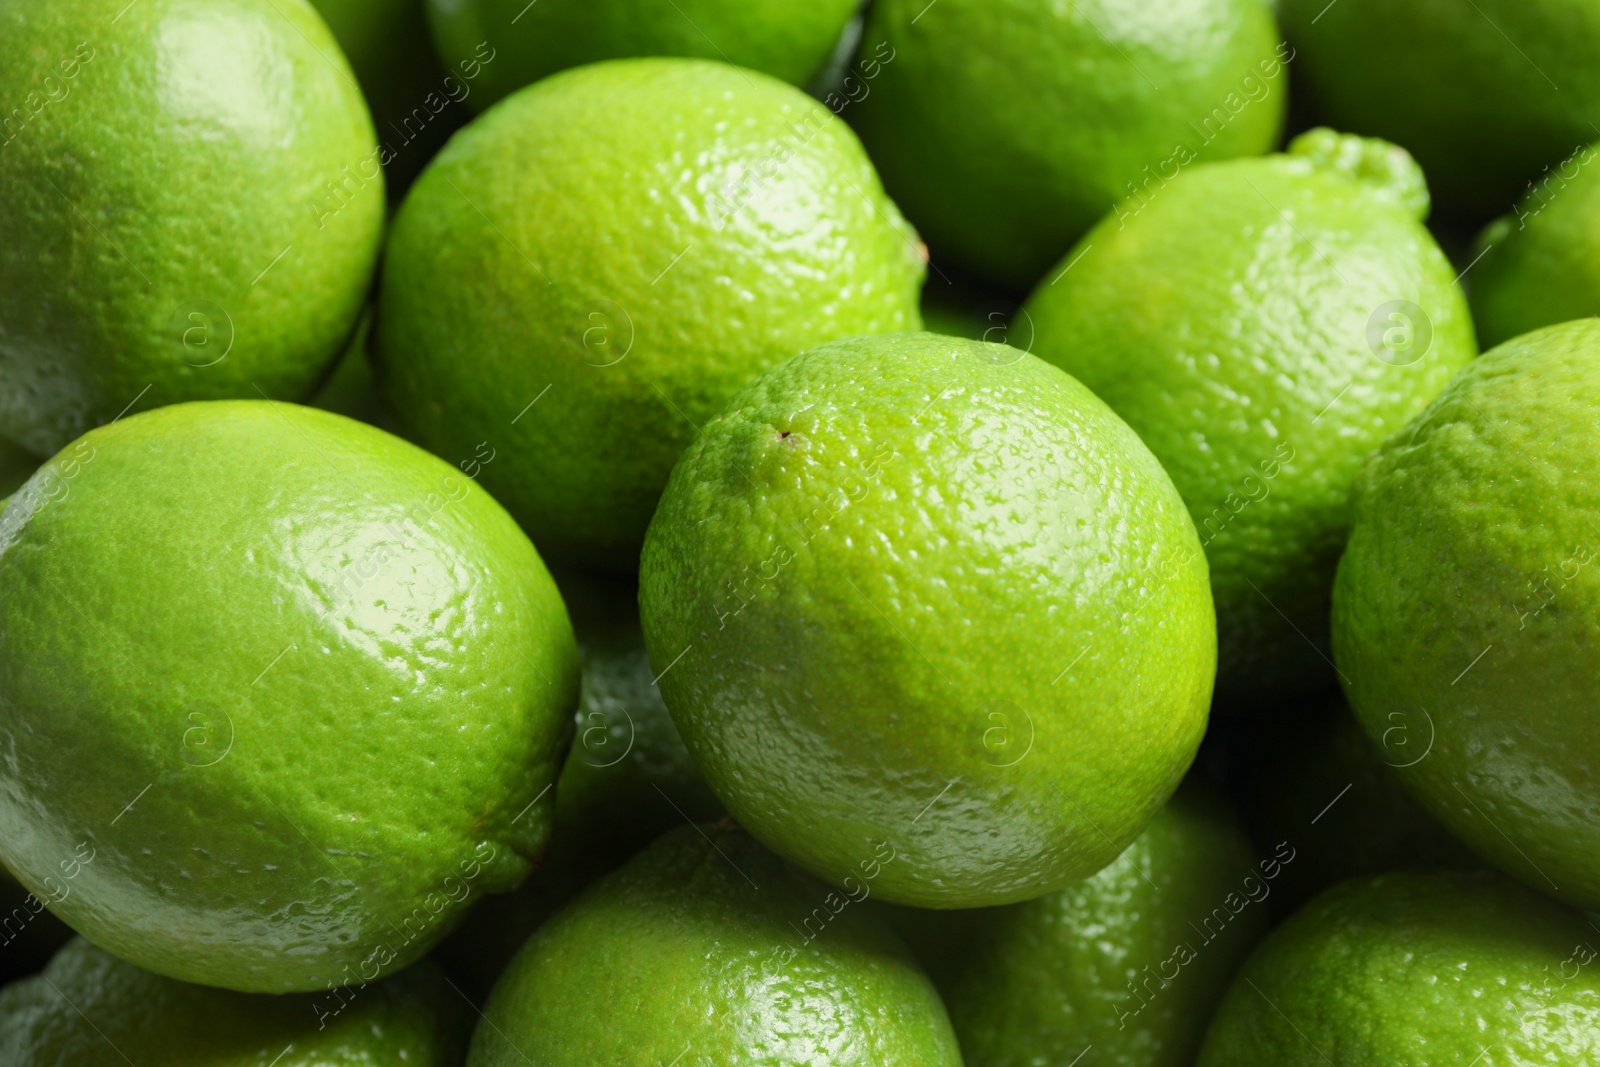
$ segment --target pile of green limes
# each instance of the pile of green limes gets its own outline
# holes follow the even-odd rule
[[[1600,0],[0,0],[0,1067],[1600,1067]]]

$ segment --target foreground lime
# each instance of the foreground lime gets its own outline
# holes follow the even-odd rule
[[[317,410],[261,401],[221,401],[170,406],[93,431],[44,466],[0,512],[0,731],[8,755],[0,774],[0,859],[57,914],[98,944],[158,974],[246,991],[312,990],[374,979],[420,957],[480,894],[513,888],[543,849],[551,823],[550,789],[569,734],[578,673],[572,633],[556,589],[531,545],[499,506],[457,470],[381,431]]]
[[[1317,130],[1296,139],[1287,154],[1195,167],[1150,198],[1132,198],[1086,236],[1028,301],[1036,353],[1078,377],[1131,425],[1164,465],[1186,500],[1210,561],[1219,630],[1219,695],[1314,686],[1333,671],[1324,651],[1330,588],[1348,527],[1349,488],[1365,456],[1425,405],[1475,352],[1472,324],[1453,269],[1420,221],[1427,208],[1427,190],[1413,160],[1391,145]]]
[[[871,874],[836,890],[794,872],[742,832],[724,827],[684,826],[670,833],[581,897],[530,940],[496,988],[472,1043],[470,1067],[592,1067],[596,1064],[704,1063],[742,1067],[960,1067],[961,1059],[943,1006],[932,985],[903,947],[861,905],[871,891]],[[606,989],[627,991],[616,999],[595,995]]]
[[[1353,708],[1374,740],[1399,723],[1433,740],[1427,756],[1399,772],[1409,788],[1441,821],[1485,858],[1537,889],[1590,909],[1600,908],[1600,727],[1593,710],[1600,699],[1600,665],[1592,654],[1600,604],[1595,562],[1600,550],[1600,461],[1590,443],[1600,406],[1600,322],[1587,319],[1530,333],[1495,349],[1461,372],[1427,410],[1372,458],[1356,490],[1354,527],[1334,594],[1334,648]]]
[[[1117,860],[1089,879],[1037,901],[984,911],[969,932],[977,948],[946,998],[968,1067],[1029,1067],[1040,1064],[1068,1064],[1091,1048],[1100,1063],[1145,1067],[1190,1067],[1210,1017],[1236,967],[1266,931],[1269,918],[1264,902],[1294,853],[1287,843],[1257,862],[1230,812],[1202,790],[1187,785]]]
[[[938,252],[987,280],[1019,291],[1029,287],[1078,237],[1117,203],[1137,191],[1152,193],[1196,161],[1268,152],[1278,137],[1288,93],[1287,50],[1282,48],[1271,15],[1259,0],[937,0],[881,0],[872,7],[862,51],[877,75],[866,81],[847,114],[858,127],[892,194]]]
[[[647,644],[668,706],[695,760],[731,814],[771,848],[839,885],[884,847],[893,851],[872,892],[890,902],[945,908],[978,907],[1033,898],[1103,868],[1142,830],[1177,785],[1203,734],[1215,660],[1215,630],[1199,539],[1168,476],[1128,427],[1076,380],[1014,348],[929,334],[902,334],[827,344],[770,370],[741,393],[683,456],[652,524],[642,563],[640,600]]]
[[[547,554],[619,568],[634,568],[646,527],[676,457],[734,392],[762,369],[824,340],[917,327],[917,292],[924,268],[915,239],[883,192],[860,146],[841,120],[791,86],[719,63],[677,59],[615,61],[565,73],[518,93],[458,135],[417,183],[397,218],[386,261],[376,338],[379,386],[423,444],[455,461],[494,451],[480,478]]]
[[[276,997],[236,993],[187,984],[144,971],[78,938],[62,950],[41,975],[8,985],[0,994],[0,1060],[10,1067],[93,1067],[121,1063],[170,1067],[349,1067],[398,1063],[413,1067],[460,1067],[469,1031],[466,1005],[431,965],[425,963],[377,984],[340,990],[337,994]]]
[[[191,399],[268,396],[299,399],[312,389],[355,325],[377,256],[384,206],[383,183],[371,120],[354,79],[327,28],[305,0],[143,0],[53,0],[49,3],[0,2],[0,97],[8,106],[0,163],[0,433],[45,457],[88,429],[123,413]]]
[[[1590,1067],[1600,1064],[1600,979],[1595,968],[1597,935],[1579,916],[1490,872],[1415,872],[1356,880],[1323,894],[1277,930],[1247,963],[1226,997],[1206,1038],[1199,1067],[1312,1067],[1403,1064],[1407,1067],[1518,1067],[1537,1064]]]
[[[1479,257],[1469,275],[1474,317],[1481,343],[1489,347],[1544,326],[1600,315],[1600,166],[1595,166],[1600,147],[1587,146],[1550,172],[1504,217],[1489,226],[1479,238]]]
[[[812,0],[799,4],[786,0],[678,0],[660,5],[618,0],[426,0],[439,51],[450,64],[483,61],[483,76],[472,106],[484,107],[518,88],[567,68],[616,58],[670,56],[719,60],[759,71],[798,85],[823,69],[848,21],[856,12],[859,0]]]
[[[1393,140],[1408,149],[1425,168],[1443,209],[1482,220],[1507,211],[1525,188],[1578,149],[1596,139],[1594,119],[1600,104],[1600,69],[1591,60],[1600,48],[1600,7],[1591,0],[1329,0],[1282,0],[1282,22],[1297,54],[1295,65],[1323,118],[1341,127]]]

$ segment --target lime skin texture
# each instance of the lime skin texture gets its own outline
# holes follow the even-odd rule
[[[1019,293],[1027,290],[1067,248],[1120,200],[1199,161],[1269,152],[1278,141],[1287,102],[1289,52],[1281,44],[1272,16],[1259,0],[1084,0],[1072,3],[1012,0],[878,0],[869,17],[861,53],[883,64],[849,112],[890,191],[936,252],[977,278]]]
[[[520,88],[567,68],[608,60],[635,57],[680,57],[722,61],[761,72],[796,85],[804,84],[825,67],[842,33],[859,6],[858,0],[678,0],[664,4],[641,4],[631,0],[542,0],[533,6],[518,0],[425,0],[438,51],[448,64],[481,55],[480,46],[487,43],[493,55],[468,106],[483,108]]]
[[[596,1064],[714,1064],[720,1067],[962,1067],[956,1040],[934,987],[903,945],[863,907],[873,885],[868,875],[852,881],[853,889],[832,889],[790,868],[737,828],[725,823],[714,826],[680,826],[583,894],[529,940],[494,990],[467,1056],[470,1067],[591,1067]]]
[[[125,1062],[152,1067],[375,1067],[379,1064],[404,1064],[408,1067],[460,1067],[470,1033],[469,1009],[431,963],[421,963],[394,977],[345,994],[349,1006],[336,1017],[319,1019],[319,997],[304,994],[278,997],[221,990],[164,978],[125,962],[80,938],[67,945],[41,974],[0,989],[0,1059],[10,1067],[94,1067]]]
[[[872,888],[881,901],[946,909],[997,905],[1037,897],[1104,868],[1140,832],[1177,786],[1205,730],[1216,641],[1203,552],[1173,484],[1126,424],[1075,380],[1017,349],[921,332],[832,342],[767,371],[731,402],[680,460],[651,527],[641,564],[640,614],[663,696],[693,758],[731,814],[768,847],[838,886],[883,847],[895,850]]]
[[[1509,210],[1516,199],[1572,153],[1597,139],[1593,119],[1600,106],[1600,68],[1592,61],[1600,46],[1600,8],[1590,0],[1343,0],[1330,7],[1325,0],[1281,0],[1280,20],[1296,52],[1295,68],[1323,121],[1359,133],[1385,138],[1404,146],[1423,165],[1442,212],[1479,223]]]
[[[314,388],[356,323],[376,261],[383,223],[384,188],[370,117],[350,70],[324,23],[305,0],[114,0],[8,0],[0,5],[0,99],[9,110],[0,117],[0,233],[0,433],[45,457],[120,413],[184,401],[235,397],[300,399]]]
[[[421,956],[480,895],[516,887],[545,846],[552,819],[548,793],[568,744],[579,676],[573,636],[558,592],[531,545],[490,496],[445,462],[369,426],[313,409],[266,401],[212,401],[162,407],[93,431],[46,464],[0,513],[0,739],[9,755],[0,771],[0,860],[74,929],[115,954],[165,976],[254,993],[323,990],[368,982]]]
[[[1228,807],[1203,789],[1186,784],[1123,855],[1092,877],[1039,900],[982,911],[972,933],[976,950],[946,998],[967,1067],[1030,1067],[1037,1064],[1067,1064],[1089,1047],[1106,1067],[1191,1067],[1208,1022],[1235,969],[1267,931],[1269,914],[1264,902],[1273,889],[1270,874],[1288,869],[1278,854],[1257,862]]]
[[[916,239],[885,194],[853,133],[818,102],[774,79],[721,64],[682,58],[607,62],[554,76],[504,101],[455,137],[416,184],[395,221],[383,278],[375,352],[380,390],[425,445],[440,454],[468,456],[484,441],[501,456],[481,478],[551,559],[634,570],[643,536],[674,461],[703,425],[756,373],[815,344],[842,337],[919,327],[918,290],[925,268]]]
[[[1427,212],[1427,190],[1413,161],[1393,145],[1316,130],[1297,138],[1287,154],[1197,166],[1146,198],[1128,200],[1090,232],[1028,300],[1035,353],[1083,381],[1138,432],[1184,494],[1209,559],[1219,628],[1218,702],[1230,704],[1264,694],[1309,689],[1332,676],[1325,645],[1330,589],[1347,532],[1349,490],[1365,456],[1416,414],[1476,352],[1470,315],[1451,266],[1419,219]]]
[[[1197,1067],[1378,1067],[1530,1067],[1547,1064],[1596,1067],[1600,1056],[1600,934],[1576,914],[1490,871],[1470,872],[1402,872],[1349,881],[1321,895],[1274,931],[1245,965],[1227,993],[1207,1035]]]
[[[1600,146],[1586,146],[1558,166],[1547,171],[1533,190],[1523,197],[1510,214],[1490,224],[1479,237],[1474,256],[1481,255],[1468,277],[1474,318],[1481,343],[1488,348],[1539,328],[1600,314],[1600,164]]]
[[[1408,788],[1447,827],[1488,861],[1536,889],[1588,910],[1600,910],[1600,724],[1593,711],[1600,699],[1600,667],[1591,653],[1600,619],[1600,583],[1594,574],[1600,547],[1600,466],[1591,444],[1593,422],[1600,409],[1600,323],[1588,319],[1538,330],[1495,348],[1460,373],[1423,414],[1372,458],[1356,487],[1352,536],[1334,588],[1333,645],[1352,707],[1374,741],[1397,724],[1433,741],[1428,756],[1399,772]]]
[[[724,812],[692,761],[656,687],[638,617],[636,580],[630,577],[568,571],[555,574],[576,633],[582,668],[582,695],[575,717],[575,737],[556,785],[554,823],[550,847],[537,869],[516,892],[485,898],[436,952],[469,994],[483,999],[523,942],[556,911],[597,877],[617,868],[663,833],[688,821],[714,821]]]

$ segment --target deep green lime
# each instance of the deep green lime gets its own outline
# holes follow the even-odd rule
[[[327,989],[391,972],[421,956],[481,894],[514,888],[543,850],[553,820],[548,792],[564,755],[578,683],[574,638],[556,589],[530,543],[489,495],[441,461],[372,427],[314,409],[260,401],[220,401],[169,406],[92,431],[44,466],[0,512],[0,718],[8,756],[0,770],[0,859],[57,914],[98,944],[158,974],[250,992]]]

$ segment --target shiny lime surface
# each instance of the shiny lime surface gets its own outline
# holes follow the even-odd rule
[[[1176,787],[1203,733],[1214,667],[1214,622],[1199,539],[1169,478],[1125,424],[1076,380],[1016,349],[930,334],[901,334],[826,344],[765,373],[735,398],[680,461],[651,528],[642,563],[640,603],[646,639],[665,699],[693,757],[730,813],[771,848],[838,885],[886,842],[898,856],[874,884],[880,900],[938,908],[989,906],[1036,897],[1101,869],[1135,838]]]
[[[847,24],[858,8],[857,0],[677,0],[669,4],[640,4],[624,0],[544,0],[532,5],[516,0],[426,0],[440,54],[453,64],[493,56],[484,66],[481,89],[471,106],[483,108],[521,87],[562,70],[609,59],[664,56],[718,60],[759,71],[800,86],[823,68]]]
[[[1147,199],[1131,199],[1089,233],[1028,300],[1036,354],[1079,378],[1138,432],[1181,490],[1208,556],[1219,629],[1218,699],[1312,688],[1331,678],[1326,621],[1334,572],[1348,532],[1350,487],[1366,455],[1419,411],[1476,352],[1468,309],[1451,265],[1420,221],[1429,202],[1421,174],[1409,157],[1392,145],[1316,130],[1297,138],[1285,155],[1196,166]]]
[[[322,20],[305,0],[55,0],[49,3],[0,2],[0,96],[9,110],[0,137],[0,405],[0,432],[41,456],[51,455],[86,430],[128,412],[182,401],[234,397],[299,399],[312,390],[354,327],[376,262],[384,208],[383,181],[370,117],[348,66]]]
[[[394,978],[323,995],[270,996],[243,994],[187,984],[139,969],[78,938],[61,951],[42,974],[0,989],[0,1058],[10,1067],[98,1067],[119,1062],[152,1067],[372,1067],[382,1064],[404,1064],[408,1067],[460,1067],[470,1031],[467,1006],[429,963],[423,963]]]
[[[861,907],[873,878],[864,871],[850,889],[832,889],[794,871],[748,836],[730,827],[683,826],[673,831],[580,897],[527,944],[494,991],[472,1043],[470,1067],[536,1063],[543,1067],[588,1067],[602,1063],[712,1062],[722,1067],[960,1067],[961,1059],[946,1013],[932,985],[901,944]],[[614,991],[610,999],[597,999],[596,990]]]
[[[1286,841],[1257,861],[1234,816],[1217,798],[1191,783],[1179,791],[1134,843],[1104,870],[1066,889],[1031,902],[979,912],[966,933],[975,948],[946,997],[967,1067],[1030,1067],[1037,1064],[1066,1064],[1088,1050],[1107,1067],[1190,1067],[1207,1024],[1234,970],[1269,928],[1265,902],[1295,851]]]
[[[880,0],[871,10],[861,53],[866,77],[847,113],[859,130],[892,195],[941,256],[995,285],[1023,293],[1093,224],[1136,189],[1155,189],[1195,162],[1262,153],[1275,146],[1288,95],[1288,52],[1261,0],[937,0]]]
[[[819,342],[919,326],[917,294],[924,268],[919,244],[885,195],[855,136],[821,104],[774,79],[721,64],[688,59],[642,59],[598,64],[552,77],[509,98],[455,138],[415,186],[396,221],[386,261],[374,352],[381,391],[428,448],[456,460],[491,447],[499,456],[481,478],[550,557],[632,571],[651,515],[676,457],[731,395],[762,370]]]
[[[376,429],[315,409],[258,401],[222,401],[164,407],[93,431],[45,465],[0,512],[0,737],[9,756],[0,770],[0,859],[41,899],[58,884],[71,891],[51,909],[94,942],[158,974],[246,991],[314,990],[379,977],[420,957],[479,895],[514,888],[543,849],[552,823],[549,790],[563,758],[577,693],[577,657],[564,607],[537,554],[506,513],[460,471]]]
[[[1595,966],[1600,935],[1577,915],[1491,872],[1409,872],[1350,881],[1322,895],[1277,930],[1249,960],[1230,989],[1207,1035],[1198,1067],[1299,1067],[1382,1064],[1410,1067],[1527,1067],[1546,1064],[1580,1067],[1600,1065],[1600,981]]]
[[[1589,909],[1600,907],[1600,724],[1592,711],[1600,697],[1600,669],[1591,653],[1600,617],[1596,518],[1600,513],[1600,462],[1589,445],[1590,428],[1600,409],[1600,323],[1588,319],[1540,330],[1496,348],[1460,373],[1426,411],[1371,459],[1357,486],[1351,542],[1339,569],[1333,616],[1334,649],[1352,706],[1374,741],[1398,723],[1435,737],[1428,756],[1400,772],[1407,786],[1443,823],[1486,859],[1536,889]]]

